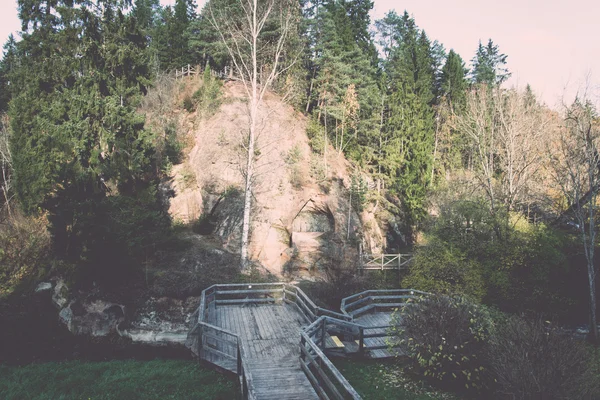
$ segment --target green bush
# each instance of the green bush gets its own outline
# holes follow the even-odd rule
[[[320,123],[317,119],[311,119],[308,124],[306,132],[309,139],[309,143],[313,151],[314,152],[322,155],[325,149],[324,127]]]
[[[432,295],[411,302],[393,314],[391,332],[394,336],[390,344],[396,345],[413,360],[412,368],[418,373],[449,388],[473,391],[480,391],[486,384],[485,380],[487,369],[483,353],[492,329],[492,321],[486,309],[461,297],[455,297]]]
[[[0,225],[0,298],[8,295],[15,291],[19,286],[39,278],[48,264],[48,258],[50,254],[51,246],[50,236],[47,230],[47,221],[44,216],[36,217],[24,217],[13,211],[13,216]]]
[[[460,248],[435,238],[433,238],[427,246],[417,250],[409,273],[402,281],[403,286],[430,292],[449,294],[463,294],[479,301],[483,299],[486,294],[486,286],[484,278],[482,265],[475,259],[470,258],[466,252]]]
[[[194,108],[198,110],[203,116],[207,117],[213,115],[219,108],[222,103],[222,84],[220,80],[211,76],[210,68],[208,66],[204,72],[201,87],[192,95],[192,101]]]
[[[186,95],[183,100],[183,106],[186,111],[190,112],[190,113],[195,111],[196,109],[196,105],[193,100],[189,95]]]
[[[497,392],[512,399],[600,399],[600,382],[598,370],[594,370],[594,350],[585,345],[547,326],[540,319],[531,321],[523,318],[514,316],[498,326],[491,338],[486,354],[491,374],[497,384]]]

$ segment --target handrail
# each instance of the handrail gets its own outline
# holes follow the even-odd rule
[[[362,270],[400,270],[413,260],[413,253],[397,253],[395,254],[362,254],[360,258],[359,269]]]
[[[234,340],[228,340],[214,336],[210,337],[214,340],[218,340],[229,343],[232,347],[235,341],[236,355],[232,356],[231,354],[221,353],[225,357],[229,356],[236,361],[236,372],[238,376],[243,399],[256,400],[253,384],[253,380],[246,360],[245,351],[242,341],[238,335],[228,330],[211,324],[206,321],[208,311],[212,303],[216,302],[215,288],[219,285],[214,285],[202,291],[200,304],[197,310],[192,315],[192,319],[197,314],[197,320],[190,330],[191,335],[199,328],[206,327],[223,334],[231,336]],[[199,343],[199,347],[198,354],[201,355],[203,350],[216,353],[220,351],[216,350],[208,350],[208,348],[203,348],[204,335],[201,334],[201,339]],[[212,301],[207,301],[207,296],[213,296]]]
[[[342,299],[340,310],[347,316],[355,317],[374,308],[397,308],[403,305],[405,299],[415,299],[421,296],[430,295],[426,292],[412,289],[386,289],[382,290],[367,290]],[[355,309],[356,306],[366,303],[366,305]]]
[[[325,399],[347,399],[360,400],[360,396],[324,353],[329,335],[337,335],[348,343],[359,343],[355,351],[360,353],[385,348],[380,344],[366,344],[365,339],[390,336],[385,326],[368,327],[354,322],[352,312],[360,309],[355,308],[369,302],[374,302],[369,307],[397,306],[399,304],[386,302],[416,297],[428,293],[408,289],[368,290],[343,299],[341,313],[336,312],[319,307],[309,298],[303,290],[293,284],[283,283],[251,283],[247,284],[216,284],[204,290],[201,297],[200,306],[192,316],[192,320],[197,317],[195,326],[190,330],[191,335],[195,333],[195,329],[209,329],[220,334],[218,338],[214,333],[204,332],[208,340],[222,341],[221,351],[215,348],[205,349],[220,357],[236,361],[243,399],[255,399],[252,376],[248,367],[246,353],[241,338],[235,333],[208,323],[209,313],[220,304],[239,304],[283,301],[294,305],[310,324],[300,332],[300,365],[319,397]]]
[[[319,397],[325,399],[329,399],[342,400],[346,399],[361,400],[362,398],[322,351],[318,343],[325,347],[325,324],[327,320],[335,320],[326,316],[321,316],[301,332],[300,351],[300,362],[303,370],[315,389]],[[321,338],[316,338],[317,333]]]

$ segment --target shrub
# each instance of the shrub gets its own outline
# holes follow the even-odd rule
[[[393,315],[391,332],[393,336],[390,345],[397,346],[413,360],[412,368],[418,373],[435,380],[451,388],[481,389],[485,383],[486,368],[484,361],[483,352],[489,337],[492,325],[490,316],[486,309],[461,297],[452,297],[435,295],[422,298],[409,303]]]
[[[222,85],[221,81],[211,76],[210,69],[207,67],[204,72],[201,86],[193,95],[192,99],[194,105],[194,109],[198,109],[203,116],[211,116],[217,111],[222,103]]]
[[[307,127],[307,135],[309,139],[309,143],[313,151],[318,154],[323,154],[325,147],[324,129],[320,123],[317,119],[312,119],[309,123]]]
[[[593,353],[587,349],[586,345],[545,326],[541,320],[526,320],[520,317],[512,317],[498,327],[492,337],[486,354],[491,373],[497,383],[498,392],[513,399],[583,399],[600,398],[600,382],[593,372]]]
[[[189,95],[186,95],[183,100],[183,106],[187,112],[192,112],[196,110],[196,105],[192,99]]]
[[[430,292],[434,292],[446,294],[460,293],[480,301],[486,295],[486,288],[481,265],[477,260],[470,259],[462,249],[446,242],[433,238],[426,247],[418,250],[415,255],[414,263],[409,273],[403,280],[403,286]]]
[[[43,267],[47,265],[51,244],[50,236],[47,230],[47,221],[45,216],[35,217],[24,217],[14,212],[13,217],[7,219],[4,224],[0,225],[0,298],[9,295],[20,286],[39,277],[43,271]]]

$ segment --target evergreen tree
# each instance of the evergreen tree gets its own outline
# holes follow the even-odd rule
[[[3,47],[3,57],[0,61],[0,113],[7,111],[12,92],[12,88],[10,84],[10,78],[11,72],[17,68],[17,54],[16,41],[12,33]]]
[[[199,61],[192,58],[192,52],[189,47],[190,35],[190,27],[193,21],[197,18],[196,9],[196,4],[194,0],[176,0],[174,7],[169,6],[162,8],[158,14],[158,20],[153,35],[153,42],[152,46],[158,58],[160,69],[164,70],[180,68],[185,65]]]
[[[451,49],[448,54],[446,61],[442,69],[441,78],[441,93],[449,106],[453,109],[462,109],[464,106],[466,98],[466,91],[468,87],[467,76],[468,71],[465,67],[465,64],[461,57]]]
[[[118,1],[104,1],[101,8],[86,2],[74,8],[71,0],[53,0],[35,3],[37,7],[31,7],[29,0],[20,0],[19,5],[24,31],[22,40],[17,46],[20,67],[10,74],[11,85],[15,85],[10,106],[11,125],[13,132],[11,139],[16,194],[26,212],[33,213],[40,209],[48,212],[56,255],[71,261],[91,261],[118,266],[128,262],[125,255],[148,249],[158,226],[164,226],[165,220],[156,201],[151,161],[153,157],[152,135],[144,129],[144,118],[135,113],[139,98],[149,83],[149,76],[145,37],[137,26],[135,18],[124,15]],[[143,233],[122,224],[125,220],[121,212],[145,227]],[[133,241],[125,242],[123,234]],[[134,248],[126,248],[134,242]]]
[[[319,119],[326,127],[332,144],[340,151],[344,151],[350,158],[361,162],[364,152],[364,147],[368,146],[373,130],[373,115],[377,110],[377,100],[379,96],[379,90],[376,83],[377,70],[372,61],[372,55],[369,49],[374,45],[368,34],[368,46],[362,28],[369,26],[368,13],[353,11],[353,6],[346,3],[333,1],[328,3],[323,3],[319,13],[318,36],[308,40],[314,44],[314,59],[310,61],[315,76],[310,83],[312,97],[311,102]],[[348,125],[347,113],[351,109],[356,110],[357,114],[356,123]],[[356,98],[357,105],[349,108],[349,97]],[[366,20],[360,23],[352,20],[361,14]],[[356,7],[372,6],[372,3],[364,3]],[[353,92],[353,96],[349,96],[349,91]]]
[[[394,190],[401,194],[404,207],[411,224],[418,222],[425,212],[426,191],[429,185],[431,171],[434,135],[434,114],[432,106],[435,101],[435,61],[432,50],[432,46],[425,32],[419,30],[412,18],[405,12],[401,19],[393,19],[396,30],[393,34],[398,45],[391,49],[390,57],[384,64],[390,79],[388,84],[389,96],[389,114],[387,118],[388,141],[383,151],[385,162]]]
[[[150,34],[155,25],[160,7],[160,3],[159,0],[135,0],[133,8],[131,14],[136,20],[137,25],[144,33]]]
[[[472,65],[471,78],[473,83],[477,84],[500,85],[508,79],[512,75],[505,66],[506,64],[507,55],[500,53],[498,45],[495,45],[491,39],[489,39],[487,46],[483,46],[480,40],[475,57],[472,60]]]

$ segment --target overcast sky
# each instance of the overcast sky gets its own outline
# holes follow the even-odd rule
[[[475,53],[479,39],[485,44],[490,37],[500,48],[501,52],[508,55],[508,68],[514,74],[507,84],[524,87],[528,82],[537,94],[550,106],[556,106],[566,87],[570,98],[576,89],[584,84],[586,77],[591,75],[590,81],[597,96],[600,92],[600,0],[513,0],[493,1],[471,0],[405,0],[400,3],[396,0],[375,0],[375,8],[372,14],[373,19],[382,17],[387,11],[395,8],[399,14],[405,9],[414,16],[417,24],[426,31],[430,38],[439,40],[448,50],[452,48],[469,63]],[[17,0],[0,0],[0,40],[4,43],[9,34],[20,29],[17,16]],[[164,4],[172,4],[175,0],[160,0]]]

